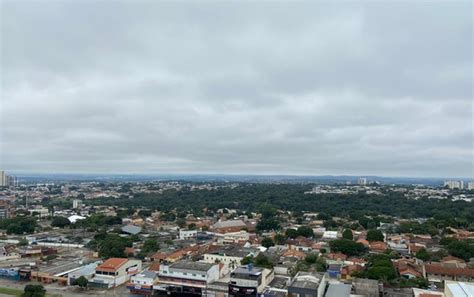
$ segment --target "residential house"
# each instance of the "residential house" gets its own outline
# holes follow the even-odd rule
[[[184,240],[192,239],[197,238],[197,235],[198,231],[196,230],[190,230],[180,229],[179,232],[179,239]]]
[[[153,295],[153,287],[158,281],[158,272],[150,270],[145,270],[131,277],[129,282],[126,287],[129,289],[131,294],[135,294],[149,296]]]
[[[451,265],[447,265],[440,263],[436,263],[424,264],[424,275],[430,282],[441,283],[444,281],[459,281],[470,282],[474,281],[474,269],[463,267],[465,268],[459,267],[454,267]]]

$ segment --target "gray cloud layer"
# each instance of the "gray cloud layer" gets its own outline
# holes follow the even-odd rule
[[[15,171],[67,172],[216,173],[327,174],[365,174],[423,176],[473,176],[473,38],[472,2],[374,2],[237,2],[75,1],[4,1],[2,5],[1,138],[1,167]]]

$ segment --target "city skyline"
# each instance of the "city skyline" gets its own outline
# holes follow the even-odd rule
[[[142,2],[131,5],[125,2],[55,2],[32,2],[2,1],[0,168],[9,172],[75,173],[196,174],[323,175],[433,177],[474,177],[472,77],[472,2],[394,3],[356,2],[238,3],[192,3]]]

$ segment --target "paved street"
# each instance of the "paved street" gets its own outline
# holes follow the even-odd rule
[[[125,285],[123,285],[115,289],[105,290],[82,290],[76,287],[62,286],[55,284],[42,284],[50,295],[66,297],[67,296],[83,297],[98,296],[135,296],[130,294]],[[0,287],[13,288],[23,290],[25,285],[30,284],[38,284],[34,282],[17,282],[4,279],[0,279]]]

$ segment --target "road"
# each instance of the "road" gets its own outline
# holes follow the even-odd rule
[[[16,289],[23,290],[26,284],[39,284],[43,285],[47,292],[47,294],[52,295],[56,297],[65,297],[69,296],[78,297],[105,296],[109,297],[116,296],[126,296],[128,297],[137,295],[130,294],[128,290],[125,285],[119,287],[114,289],[104,290],[98,290],[94,289],[82,290],[78,287],[66,286],[62,286],[55,284],[45,284],[34,282],[18,282],[0,278],[0,287],[14,288]]]

